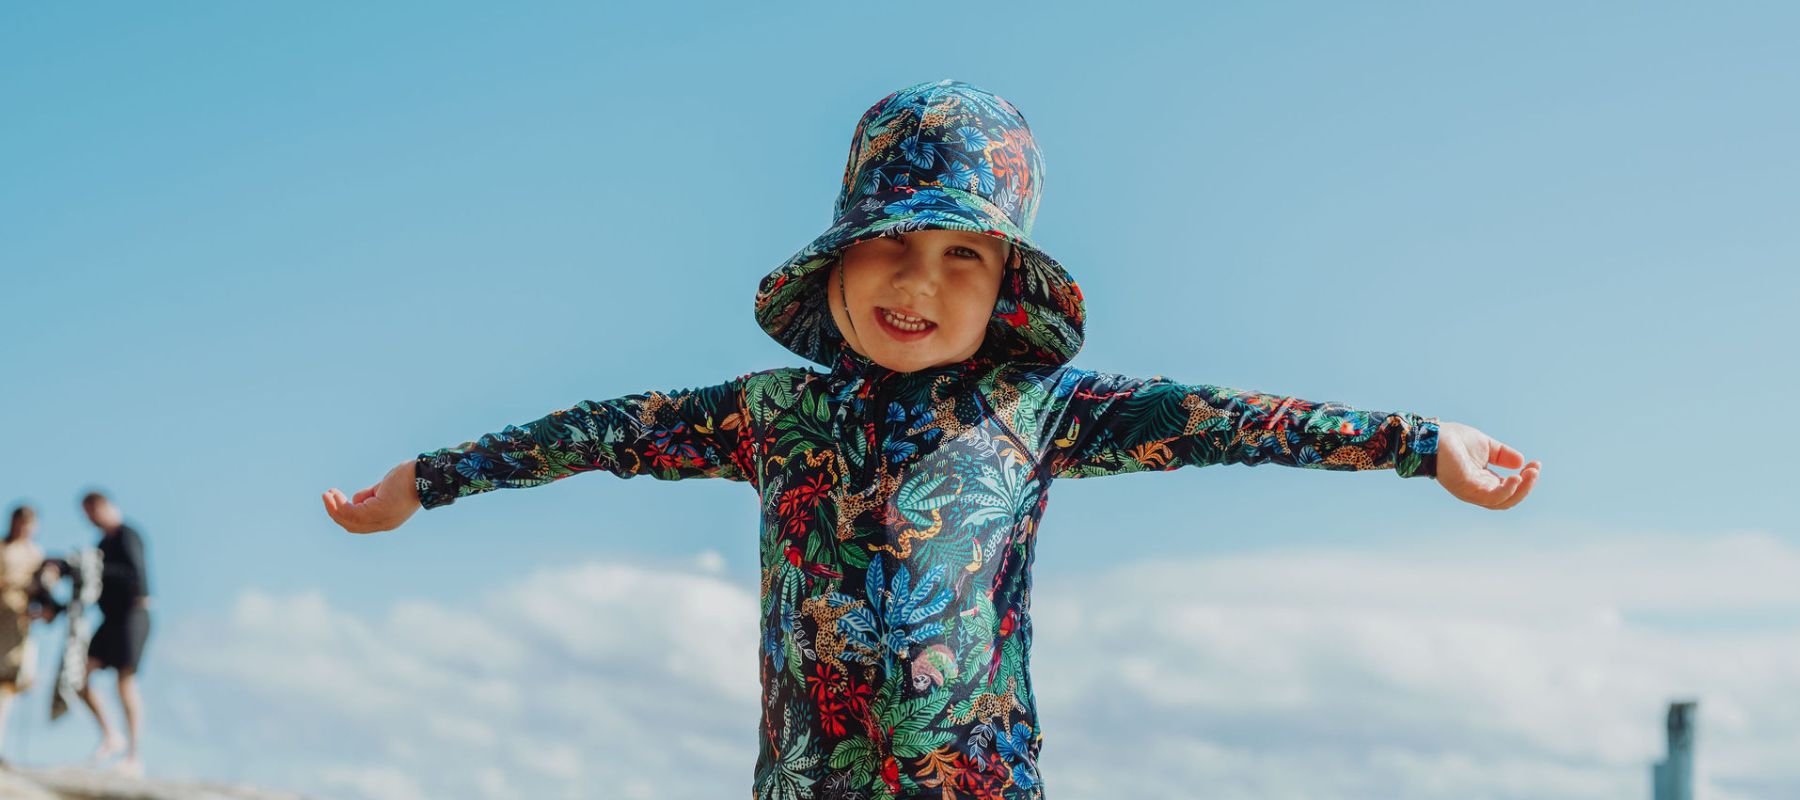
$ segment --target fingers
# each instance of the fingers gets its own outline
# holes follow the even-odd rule
[[[1478,498],[1470,501],[1475,504],[1491,510],[1503,510],[1512,507],[1523,500],[1529,493],[1541,470],[1541,463],[1534,461],[1528,464],[1517,474],[1505,477],[1493,489],[1481,492]]]
[[[1515,490],[1522,480],[1518,475],[1501,477],[1491,471],[1485,471],[1496,479],[1497,483],[1487,488],[1480,490],[1476,498],[1470,501],[1479,506],[1490,509],[1495,509],[1511,498]]]
[[[1541,466],[1539,462],[1533,461],[1524,468],[1519,474],[1514,476],[1518,481],[1509,497],[1498,505],[1490,506],[1494,510],[1502,510],[1510,508],[1518,504],[1529,494],[1541,471]]]
[[[1505,468],[1514,469],[1520,468],[1525,462],[1522,453],[1515,449],[1489,437],[1489,463]]]
[[[370,486],[358,492],[353,498],[353,503],[359,504],[374,496],[376,491],[377,486]]]
[[[334,488],[323,493],[322,498],[327,513],[334,521],[348,529],[351,523],[346,519],[345,510],[348,504],[342,493]]]
[[[369,515],[370,509],[351,502],[340,490],[334,488],[325,492],[322,497],[327,513],[333,520],[347,531],[354,533],[373,533],[384,529],[372,524]]]
[[[1500,488],[1491,495],[1489,499],[1480,504],[1485,508],[1492,510],[1499,510],[1510,507],[1510,503],[1519,489],[1524,483],[1524,478],[1520,474],[1506,477]]]

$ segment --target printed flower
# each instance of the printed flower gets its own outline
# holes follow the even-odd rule
[[[993,193],[997,186],[997,179],[993,167],[992,162],[985,158],[977,159],[972,169],[975,180],[974,190],[983,194]]]
[[[796,486],[781,494],[777,507],[777,512],[782,521],[783,534],[795,536],[803,535],[813,521],[831,486],[829,477],[823,474],[814,474],[808,476]]]
[[[480,453],[470,453],[463,456],[455,462],[455,470],[465,477],[473,479],[482,477],[483,472],[494,463]]]
[[[978,182],[976,172],[969,164],[961,162],[952,162],[946,166],[943,176],[943,182],[947,185],[966,190],[973,190]]]
[[[765,624],[762,643],[764,652],[768,655],[775,672],[779,673],[785,669],[785,649],[783,645],[783,632],[781,628],[775,625]]]
[[[908,197],[887,204],[881,211],[886,214],[898,215],[915,214],[931,210],[931,206],[935,204],[929,195],[921,194],[914,194]],[[889,230],[894,231],[902,230],[897,226]]]
[[[845,687],[844,675],[829,663],[824,661],[814,662],[812,672],[806,677],[809,694],[817,702],[821,702],[844,691]]]
[[[976,126],[964,126],[957,129],[956,133],[960,136],[964,149],[971,152],[979,152],[986,149],[989,145],[990,140],[986,133]]]
[[[943,623],[930,620],[949,604],[953,594],[937,585],[945,570],[945,564],[934,565],[914,587],[908,567],[901,562],[889,583],[884,572],[885,558],[878,554],[869,564],[865,577],[866,605],[852,609],[839,618],[839,627],[848,640],[880,656],[888,674],[893,672],[896,659],[905,657],[911,646],[943,634]],[[832,596],[833,604],[854,602],[854,598],[839,594]]]
[[[1006,762],[1012,765],[1012,780],[1021,787],[1029,789],[1035,785],[1036,766],[1029,749],[1032,735],[1031,727],[1023,722],[1014,723],[1010,734],[1003,730],[998,733],[997,749]]]
[[[936,149],[935,143],[925,140],[920,137],[909,137],[900,143],[900,150],[910,164],[922,168],[929,168],[933,162]]]
[[[902,788],[898,779],[898,763],[892,755],[888,755],[884,759],[882,767],[881,777],[892,793],[898,793]]]
[[[889,464],[896,464],[901,462],[918,451],[917,445],[905,439],[890,438],[884,442],[883,450]]]
[[[971,759],[968,755],[957,753],[951,763],[952,771],[951,787],[967,797],[983,800],[998,800],[1004,796],[1003,792],[1008,780],[1008,770],[996,758],[991,766],[988,761],[982,758]]]

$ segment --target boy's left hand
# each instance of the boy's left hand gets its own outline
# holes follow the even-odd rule
[[[1520,452],[1467,425],[1451,422],[1439,422],[1436,480],[1457,499],[1494,510],[1507,509],[1522,501],[1529,493],[1541,469],[1539,461],[1526,462]],[[1488,468],[1489,464],[1507,468],[1522,468],[1519,473],[1504,478]]]

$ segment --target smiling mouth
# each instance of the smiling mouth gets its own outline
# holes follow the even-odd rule
[[[877,307],[877,315],[885,325],[904,333],[922,333],[936,327],[936,323],[921,317],[900,314],[887,308]]]

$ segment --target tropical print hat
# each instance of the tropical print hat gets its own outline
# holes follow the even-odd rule
[[[1021,113],[1006,100],[962,81],[947,79],[908,86],[890,94],[865,111],[856,127],[830,227],[760,282],[755,302],[756,321],[779,343],[805,358],[830,367],[848,347],[833,321],[824,285],[829,269],[848,246],[882,236],[925,229],[951,229],[985,233],[1010,241],[1018,253],[1004,277],[978,358],[1064,365],[1080,350],[1084,335],[1084,306],[1080,289],[1067,271],[1029,239],[1044,180],[1041,154]]]

